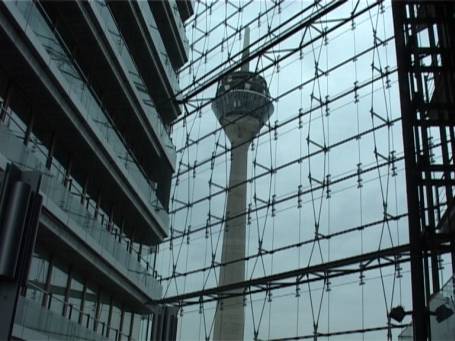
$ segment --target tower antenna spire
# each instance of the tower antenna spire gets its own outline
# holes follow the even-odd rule
[[[243,51],[242,54],[242,62],[248,59],[250,52],[249,54],[250,36],[250,31],[249,27],[246,27],[244,31]],[[249,61],[247,62],[241,66],[241,71],[245,71],[248,72],[249,70]]]

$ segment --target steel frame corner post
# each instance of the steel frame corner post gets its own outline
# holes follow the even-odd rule
[[[394,1],[392,4],[395,36],[396,52],[398,69],[400,100],[401,104],[403,144],[405,159],[406,183],[408,213],[409,235],[411,258],[411,280],[413,309],[412,314],[414,339],[423,340],[427,339],[427,322],[425,316],[425,307],[426,309],[421,238],[422,231],[420,221],[417,181],[417,175],[413,125],[412,107],[408,77],[410,67],[407,52],[408,46],[405,45],[405,20],[406,2],[402,1]]]
[[[430,295],[440,289],[437,255],[448,239],[452,253],[452,264],[454,260],[453,248],[454,244],[450,224],[450,217],[452,209],[455,168],[453,163],[454,131],[455,121],[453,117],[454,97],[454,58],[450,51],[454,48],[453,18],[449,18],[455,7],[450,1],[429,2],[407,0],[409,1],[392,1],[402,118],[402,126],[406,176],[406,181],[411,259],[411,271],[413,311],[413,335],[415,340],[426,340],[431,339],[429,308]],[[432,142],[432,136],[437,130],[440,140],[437,145]],[[441,156],[440,160],[434,160],[432,154]],[[430,258],[432,267],[430,273],[428,258]],[[440,237],[448,234],[445,242]],[[445,224],[443,216],[449,217]]]

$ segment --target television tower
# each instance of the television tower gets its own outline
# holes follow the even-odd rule
[[[245,258],[246,232],[246,210],[248,149],[252,140],[268,120],[274,110],[268,87],[264,78],[257,74],[249,71],[249,28],[245,28],[244,37],[244,44],[242,56],[243,64],[240,70],[231,73],[223,78],[219,83],[215,99],[212,104],[212,108],[230,141],[231,145],[231,159],[228,196],[225,216],[226,220],[223,239],[221,263],[225,263]],[[244,312],[243,295],[218,301],[215,317],[213,340],[243,340],[244,334]],[[244,260],[221,266],[220,271],[219,286],[245,281],[245,264]]]

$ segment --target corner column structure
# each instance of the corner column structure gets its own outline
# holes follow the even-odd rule
[[[431,340],[432,334],[429,303],[432,295],[440,290],[438,256],[441,251],[451,251],[453,273],[455,269],[455,233],[454,215],[455,165],[454,161],[455,139],[455,122],[454,118],[455,98],[455,58],[453,52],[455,45],[455,3],[451,1],[407,1],[392,1],[401,107],[403,140],[406,176],[406,187],[408,211],[412,294],[413,340]],[[433,136],[439,143],[432,143]]]
[[[231,159],[229,183],[226,211],[226,220],[223,237],[222,254],[219,281],[218,285],[222,286],[245,281],[246,209],[248,151],[251,141],[257,134],[273,112],[273,107],[266,81],[257,74],[250,72],[247,59],[249,55],[249,29],[245,28],[245,32],[242,69],[226,76],[220,81],[212,108],[231,143]],[[215,317],[213,340],[244,340],[244,313],[243,296],[237,296],[218,301]]]

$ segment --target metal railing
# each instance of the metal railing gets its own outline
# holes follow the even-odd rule
[[[91,7],[99,17],[99,22],[113,48],[125,65],[124,66],[127,71],[127,76],[132,82],[134,88],[138,91],[137,95],[143,104],[142,108],[156,130],[158,138],[162,140],[162,144],[167,153],[171,154],[175,153],[175,147],[170,136],[169,131],[162,121],[156,109],[154,102],[148,92],[144,81],[140,75],[137,67],[128,49],[128,47],[108,6],[104,0],[96,0],[89,3]]]
[[[161,291],[157,278],[158,276],[150,261],[143,258],[141,252],[135,248],[132,242],[108,216],[101,208],[97,207],[94,200],[87,194],[73,177],[67,174],[66,169],[54,158],[49,164],[48,149],[39,140],[36,136],[32,135],[30,139],[30,156],[27,161],[23,156],[20,161],[27,163],[20,166],[43,171],[43,177],[41,191],[67,215],[69,226],[70,220],[78,226],[72,228],[78,230],[78,235],[84,239],[90,238],[101,246],[98,250],[105,250],[127,270],[128,274],[152,293]],[[11,108],[1,108],[1,116],[4,116],[7,126],[0,124],[10,136],[14,136],[19,144],[24,142],[26,132],[26,128]],[[46,168],[47,163],[50,167]]]
[[[116,159],[121,168],[133,179],[135,189],[144,195],[145,201],[151,205],[160,219],[163,226],[167,226],[169,216],[156,195],[156,185],[150,181],[132,153],[127,146],[123,138],[118,132],[110,117],[105,111],[102,105],[78,66],[56,30],[50,26],[49,20],[38,7],[37,2],[27,1],[16,1],[15,5],[24,18],[25,26],[24,31],[33,31],[38,41],[47,53],[47,56],[43,56],[47,64],[63,83],[65,89],[72,99],[77,101],[82,107],[81,113],[103,143],[109,152],[113,151]]]
[[[158,52],[159,57],[162,64],[165,70],[169,80],[174,92],[177,93],[180,91],[179,85],[178,78],[170,60],[167,51],[163,42],[156,23],[154,16],[152,12],[149,4],[145,1],[138,1],[137,3],[140,9],[140,13],[141,13],[147,25],[148,30],[152,39],[154,45]]]
[[[15,324],[29,328],[39,333],[49,335],[53,335],[63,340],[71,339],[101,341],[106,340],[108,335],[115,334],[115,340],[120,340],[120,333],[118,328],[112,328],[108,326],[106,322],[97,319],[89,313],[83,311],[68,302],[57,297],[52,292],[48,292],[32,282],[28,282],[26,289],[38,292],[47,298],[47,304],[44,305],[30,297],[23,296],[19,296],[15,319]],[[60,313],[52,310],[52,305],[57,302],[62,306],[62,312]],[[78,323],[70,318],[75,314],[79,314],[80,318]],[[19,337],[20,330],[12,330],[15,336]]]

